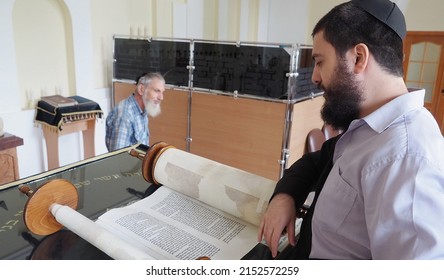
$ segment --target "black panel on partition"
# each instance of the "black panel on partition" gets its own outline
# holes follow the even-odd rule
[[[190,46],[189,42],[173,41],[162,41],[135,39],[116,38],[114,41],[114,79],[125,79],[134,80],[143,73],[150,72],[159,72],[164,75],[167,84],[178,86],[188,86],[189,74],[187,67],[189,64],[190,52],[189,50]]]
[[[291,97],[291,99],[300,97],[304,97],[309,96],[313,93],[314,94],[322,92],[322,90],[318,88],[318,86],[312,82],[312,75],[314,67],[314,61],[312,58],[312,48],[302,48],[299,52],[299,62],[297,66],[297,72],[298,74],[296,80],[297,80],[295,93]]]
[[[245,45],[238,46],[234,43],[204,42],[195,41],[194,46],[194,56],[193,87],[199,89],[219,90],[226,92],[235,92],[267,98],[274,98],[287,99],[289,94],[291,99],[299,99],[321,92],[311,81],[314,64],[311,55],[312,48],[300,48],[296,67],[297,77],[290,78],[290,89],[288,89],[289,79],[286,74],[290,72],[291,53],[294,49],[275,46]],[[167,84],[178,86],[188,86],[189,78],[189,71],[187,67],[190,63],[190,48],[191,41],[155,40],[120,38],[114,38],[114,79],[134,80],[145,72],[159,72],[165,76]]]
[[[194,63],[195,69],[193,75],[193,87],[217,90],[232,92],[237,91],[241,94],[248,94],[262,97],[279,98],[286,94],[288,81],[286,75],[289,71],[290,63],[290,55],[285,49],[274,47],[252,46],[239,46],[227,44],[200,42],[196,42],[194,46]]]

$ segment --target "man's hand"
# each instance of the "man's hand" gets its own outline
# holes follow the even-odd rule
[[[271,201],[263,217],[262,218],[258,234],[258,241],[260,242],[263,236],[271,251],[273,258],[276,257],[278,249],[278,243],[282,234],[286,229],[289,241],[293,247],[295,244],[295,225],[296,213],[294,199],[290,195],[281,193],[283,194],[277,194]]]

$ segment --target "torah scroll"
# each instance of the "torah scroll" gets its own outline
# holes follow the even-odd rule
[[[146,156],[151,161],[143,165],[144,171],[152,181],[166,186],[188,196],[192,197],[225,212],[258,226],[262,215],[265,211],[276,184],[275,181],[232,167],[175,148],[171,146],[165,145],[161,149],[156,149],[155,143],[152,150],[147,152]],[[156,153],[151,156],[150,152]]]

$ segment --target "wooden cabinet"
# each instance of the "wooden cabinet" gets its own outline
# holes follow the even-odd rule
[[[18,146],[23,145],[23,139],[5,132],[5,134],[0,137],[0,185],[8,183],[19,179],[19,172],[17,155],[16,148]]]
[[[195,91],[191,92],[179,89],[167,89],[162,104],[162,112],[158,117],[149,119],[150,139],[150,144],[163,141],[185,151],[274,180],[280,179],[283,168],[287,167],[302,156],[304,152],[306,136],[311,129],[316,127],[321,128],[323,123],[319,113],[324,100],[322,96],[296,101],[289,103],[285,100],[264,100],[224,94],[217,94]],[[134,89],[134,84],[115,82],[113,86],[116,104],[125,97],[129,96]]]

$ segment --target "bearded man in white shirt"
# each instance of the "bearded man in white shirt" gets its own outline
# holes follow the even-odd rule
[[[288,169],[278,184],[263,219],[258,236],[265,239],[275,257],[277,253],[277,241],[283,232],[287,230],[291,244],[295,244],[294,223],[297,209],[313,185],[316,192],[315,199],[302,226],[301,237],[305,244],[298,243],[295,248],[298,258],[327,259],[444,259],[444,139],[435,120],[428,110],[423,108],[425,89],[408,89],[403,79],[403,40],[406,35],[406,26],[403,14],[395,4],[387,0],[353,0],[335,7],[318,22],[313,31],[313,58],[316,63],[311,80],[324,89],[325,102],[321,114],[325,122],[345,132],[326,144],[332,147],[303,158]],[[316,161],[321,158],[331,158],[330,167]],[[320,183],[317,179],[327,167],[326,175]],[[310,165],[323,168],[309,168]]]

